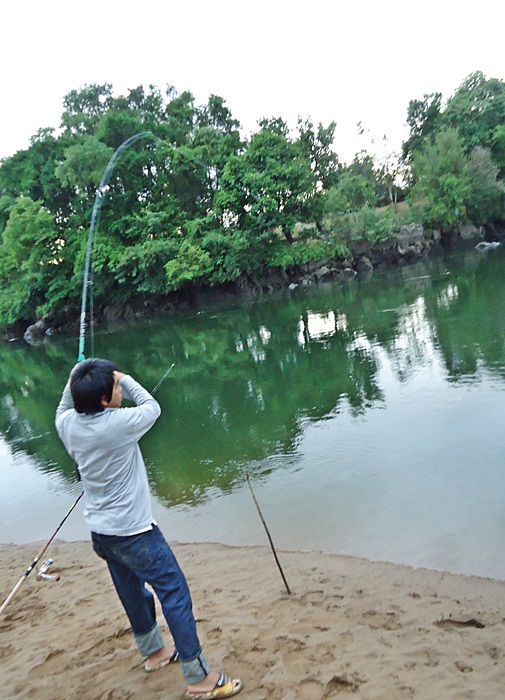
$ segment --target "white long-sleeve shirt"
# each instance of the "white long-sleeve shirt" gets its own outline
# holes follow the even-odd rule
[[[56,429],[65,447],[78,466],[85,495],[84,518],[91,531],[106,535],[132,535],[149,529],[153,521],[149,488],[145,464],[137,441],[154,425],[161,412],[158,402],[137,382],[127,374],[119,380],[125,398],[135,401],[135,407],[110,408],[93,415],[80,414],[75,409],[68,383],[65,389],[56,412]]]

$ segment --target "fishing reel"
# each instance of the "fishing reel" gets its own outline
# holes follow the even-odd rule
[[[39,581],[43,580],[58,581],[60,580],[60,574],[52,574],[46,573],[53,564],[53,559],[49,558],[42,563],[37,572],[36,575],[37,580]]]

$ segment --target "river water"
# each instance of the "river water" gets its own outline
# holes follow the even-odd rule
[[[505,579],[505,434],[503,427],[505,400],[505,249],[472,251],[379,273],[341,285],[327,285],[226,303],[198,311],[187,311],[94,332],[94,354],[112,358],[151,390],[172,363],[176,365],[156,394],[164,412],[142,443],[153,494],[155,516],[170,541],[214,541],[235,545],[268,544],[244,475],[247,471],[275,544],[279,549],[324,551]],[[21,341],[0,345],[0,543],[46,541],[80,492],[71,464],[55,434],[52,417],[64,384],[77,355],[77,337],[60,334],[33,346]],[[88,538],[80,505],[59,532],[64,540]]]

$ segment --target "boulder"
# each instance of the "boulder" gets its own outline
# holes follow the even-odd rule
[[[314,272],[314,275],[317,281],[326,281],[331,279],[332,275],[331,271],[328,267],[324,265],[318,269]]]
[[[470,241],[476,239],[484,239],[484,228],[480,226],[478,227],[472,224],[463,224],[459,226],[458,232],[461,239],[465,241]]]
[[[340,271],[339,276],[339,280],[348,281],[348,280],[352,280],[356,275],[356,271],[350,268],[345,268]]]
[[[42,319],[31,325],[25,330],[24,336],[23,336],[25,340],[30,341],[39,339],[43,337],[47,329],[46,322]]]
[[[362,256],[357,260],[356,264],[357,270],[360,272],[369,272],[373,270],[373,265],[370,259],[366,256]]]
[[[408,225],[403,225],[400,230],[397,241],[398,252],[403,256],[408,255],[421,255],[426,247],[426,241],[424,233],[424,228],[422,224],[413,223]]]

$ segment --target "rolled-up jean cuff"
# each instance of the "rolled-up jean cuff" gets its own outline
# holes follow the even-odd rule
[[[163,638],[161,630],[157,624],[146,634],[136,634],[134,631],[134,637],[138,647],[139,651],[142,656],[148,656],[163,648],[164,644]]]
[[[186,681],[188,685],[196,684],[204,680],[210,671],[210,667],[203,654],[201,654],[195,658],[189,661],[181,661],[181,667]]]

